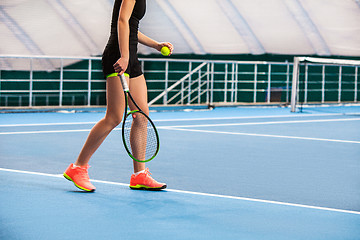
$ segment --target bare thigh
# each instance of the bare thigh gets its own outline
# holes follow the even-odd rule
[[[144,75],[142,75],[135,78],[131,78],[129,86],[130,92],[136,103],[141,109],[144,113],[148,115],[149,114],[148,101],[147,91],[147,87]],[[133,103],[132,104],[130,100],[129,105],[129,106],[131,110],[135,110],[136,108]]]
[[[120,123],[122,118],[125,106],[124,95],[123,89],[119,77],[112,77],[107,79],[107,83],[106,88],[107,86],[106,94],[107,92],[107,106],[105,118],[109,120],[114,122],[116,125]]]

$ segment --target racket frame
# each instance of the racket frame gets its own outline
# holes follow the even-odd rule
[[[130,93],[128,85],[124,74],[120,75],[119,74],[121,85],[122,83],[123,91],[124,91],[125,103],[124,116],[122,124],[122,139],[124,147],[130,157],[134,160],[138,162],[148,162],[155,158],[159,151],[160,146],[159,135],[154,123],[153,122],[148,115],[144,113],[134,100]],[[141,114],[146,117],[148,121],[152,126],[154,130],[156,136],[157,142],[157,146],[156,151],[151,158],[143,160],[140,160],[136,158],[132,155],[131,150],[127,145],[125,139],[125,123],[128,116],[137,112]],[[132,101],[137,109],[133,110],[128,113],[129,102],[128,97]]]

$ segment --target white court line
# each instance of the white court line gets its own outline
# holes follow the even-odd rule
[[[283,121],[263,122],[258,122],[238,123],[230,123],[218,124],[220,123],[214,124],[210,124],[190,125],[182,125],[172,126],[168,126],[166,127],[173,128],[194,127],[211,127],[224,126],[228,126],[257,125],[262,125],[279,124],[283,124],[304,123],[308,123],[327,122],[332,122],[351,121],[360,121],[360,118],[347,118],[345,119],[325,119],[309,120]]]
[[[302,115],[298,115],[294,114],[288,115],[257,116],[252,116],[230,117],[224,117],[202,118],[194,118],[172,119],[164,119],[152,120],[155,122],[165,122],[186,121],[200,121],[221,120],[226,120],[247,119],[256,119],[277,118],[293,118],[312,117],[333,116],[343,116],[345,115],[341,113],[338,113],[334,114],[320,114]],[[43,123],[21,124],[6,124],[0,125],[0,127],[21,127],[42,126],[51,126],[72,125],[78,125],[95,124],[98,122],[71,122],[65,123],[67,122],[63,123]],[[354,114],[359,114],[357,113],[349,113],[349,115]]]
[[[330,113],[328,114],[317,114],[305,115],[307,114],[301,115],[292,114],[286,115],[274,115],[268,116],[270,115],[256,116],[248,116],[228,117],[223,117],[203,118],[198,118],[178,119],[164,119],[154,120],[154,122],[159,122],[184,121],[192,121],[213,120],[226,120],[247,119],[256,119],[277,118],[296,118],[313,117],[334,116],[358,115],[360,114],[360,113],[349,113],[345,114],[341,113]]]
[[[90,129],[76,129],[72,130],[55,130],[37,131],[31,131],[13,132],[0,132],[0,135],[10,135],[27,134],[35,134],[52,133],[65,133],[82,132],[89,132],[92,130]],[[111,131],[117,131],[121,130],[121,128],[115,128]]]
[[[10,135],[27,134],[35,134],[52,133],[63,133],[80,132],[88,132],[92,130],[90,129],[77,129],[73,130],[57,130],[39,131],[31,131],[13,132],[0,132],[0,135]]]
[[[0,125],[0,127],[23,127],[40,126],[55,126],[72,125],[81,125],[94,124],[98,122],[67,122],[69,123],[63,122],[65,123],[42,123],[24,124],[8,124]]]
[[[360,118],[347,118],[345,119],[331,119],[309,120],[282,121],[264,122],[238,123],[216,124],[189,125],[165,126],[159,126],[156,128],[160,129],[175,130],[190,131],[183,128],[196,127],[205,127],[228,126],[233,126],[250,125],[283,124],[306,123],[326,122],[349,121],[359,121]],[[218,133],[233,134],[255,136],[284,138],[301,139],[312,140],[325,141],[353,143],[360,143],[356,141],[329,139],[313,138],[299,137],[288,136],[276,135],[260,134],[242,133],[232,133],[220,131],[190,130],[192,131],[214,133]],[[60,133],[83,132],[87,132],[92,129],[76,129],[74,130],[54,130],[36,131],[4,132],[0,132],[0,135],[7,135],[28,134],[32,134],[55,133]],[[115,131],[121,130],[121,128],[114,128]]]
[[[360,212],[348,210],[339,209],[323,207],[315,206],[300,204],[291,203],[276,201],[259,199],[242,197],[233,196],[216,194],[205,193],[189,191],[170,189],[166,189],[165,191],[202,196],[220,198],[239,200],[253,202],[258,202],[262,203],[278,205],[295,207],[302,208],[319,210],[335,212],[351,214],[360,215]],[[0,168],[0,171],[25,174],[42,176],[51,177],[61,178],[64,177],[60,174],[52,174],[36,172],[17,170],[10,169]],[[92,178],[92,182],[100,183],[112,185],[125,186],[129,186],[129,184],[114,182],[98,180],[93,180]]]
[[[360,144],[360,141],[342,140],[335,139],[315,138],[305,137],[289,136],[281,135],[261,134],[251,133],[231,132],[218,131],[202,130],[190,129],[178,128],[166,127],[162,127],[162,129],[181,131],[198,132],[205,133],[226,134],[233,135],[256,136],[259,137],[266,137],[279,138],[298,139],[304,140],[321,141],[334,142],[349,143]]]

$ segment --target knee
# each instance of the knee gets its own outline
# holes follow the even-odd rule
[[[143,115],[139,113],[137,114],[133,114],[133,123],[139,125],[146,125],[146,124],[148,121],[148,119]]]
[[[122,116],[112,116],[106,115],[104,119],[107,123],[109,125],[113,128],[117,127],[121,122],[122,120]]]

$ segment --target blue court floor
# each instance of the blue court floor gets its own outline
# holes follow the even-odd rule
[[[0,113],[0,239],[179,239],[360,239],[360,106],[305,108],[302,113],[290,113],[289,108],[232,107],[211,110],[151,112],[151,116],[159,130],[161,142],[160,153],[155,159],[147,164],[155,179],[168,183],[168,190],[159,192],[134,191],[129,189],[128,184],[132,170],[132,164],[121,143],[120,126],[111,133],[91,159],[89,175],[97,189],[95,193],[85,193],[78,190],[73,184],[62,177],[62,173],[70,163],[74,162],[92,126],[105,115],[103,111],[87,112],[68,111],[32,113]]]

